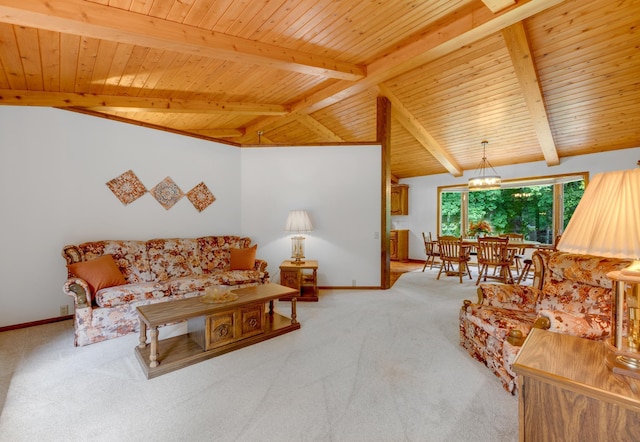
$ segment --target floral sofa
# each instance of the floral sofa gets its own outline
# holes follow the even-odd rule
[[[74,308],[75,346],[81,346],[121,336],[138,330],[137,306],[197,296],[212,285],[221,285],[245,287],[269,282],[266,260],[255,259],[256,246],[250,247],[251,239],[234,236],[208,236],[197,238],[154,239],[146,241],[124,240],[105,240],[65,246],[61,253],[67,262],[68,278],[63,287],[63,291],[74,299]]]
[[[532,286],[493,284],[481,284],[478,289],[478,303],[465,300],[459,315],[460,343],[474,358],[483,363],[499,377],[505,389],[512,393],[516,392],[516,375],[512,369],[512,364],[529,331],[534,327],[595,340],[603,340],[610,332],[612,297],[612,283],[606,276],[608,272],[627,267],[632,261],[587,255],[574,254],[558,251],[541,249],[534,252],[532,258],[536,269]]]

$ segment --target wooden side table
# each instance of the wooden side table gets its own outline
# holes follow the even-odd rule
[[[603,343],[542,330],[534,328],[528,336],[513,365],[514,371],[518,374],[519,396],[519,423],[520,441],[575,441],[636,440],[640,431],[640,380],[615,374],[605,366],[605,348]]]
[[[318,264],[316,260],[306,260],[302,263],[298,264],[289,260],[284,260],[280,266],[280,284],[295,289],[299,291],[298,301],[311,301],[318,302],[317,275]],[[278,298],[281,300],[290,300],[295,296],[288,296],[283,298]]]

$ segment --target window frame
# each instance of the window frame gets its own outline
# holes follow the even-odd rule
[[[564,227],[560,228],[563,223],[564,215],[564,199],[563,184],[574,181],[584,180],[585,189],[589,181],[589,172],[576,172],[574,173],[560,174],[509,179],[502,181],[501,189],[505,188],[522,187],[544,185],[553,185],[552,224],[553,236],[554,238],[563,233]],[[461,208],[460,212],[461,220],[461,232],[468,232],[468,213],[469,191],[466,184],[453,184],[455,185],[437,186],[437,227],[436,231],[439,235],[441,231],[441,220],[442,192],[461,191]]]

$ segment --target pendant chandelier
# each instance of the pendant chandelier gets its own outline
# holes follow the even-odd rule
[[[488,143],[487,141],[482,141],[483,151],[483,157],[476,171],[476,175],[468,181],[468,191],[487,190],[492,190],[499,189],[501,185],[501,177],[498,175],[489,162],[486,157],[486,147]],[[489,170],[493,172],[493,174],[486,174]]]

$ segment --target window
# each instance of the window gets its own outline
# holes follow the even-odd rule
[[[548,244],[552,244],[555,237],[564,230],[584,192],[588,178],[588,172],[569,175],[560,175],[538,178],[503,181],[502,188],[497,190],[469,192],[465,186],[451,186],[439,187],[439,223],[438,230],[441,235],[468,236],[474,235],[469,226],[485,220],[491,228],[491,234],[498,234],[510,232],[523,233],[526,239]]]

